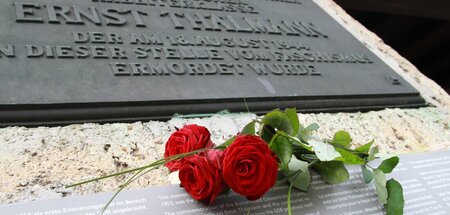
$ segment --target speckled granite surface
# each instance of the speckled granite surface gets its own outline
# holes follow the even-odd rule
[[[163,155],[165,141],[174,129],[188,123],[196,123],[205,126],[211,130],[213,141],[220,142],[237,132],[256,115],[249,114],[232,114],[228,115],[217,115],[202,119],[173,119],[167,122],[139,122],[128,124],[121,123],[100,125],[94,124],[73,125],[62,127],[44,127],[34,128],[12,127],[0,129],[0,203],[7,203],[47,198],[57,198],[67,196],[114,190],[124,181],[125,177],[119,177],[71,189],[65,189],[64,185],[117,171],[150,163]],[[413,109],[389,109],[364,113],[306,114],[299,114],[300,121],[305,124],[316,122],[322,126],[317,135],[330,138],[334,132],[343,129],[351,133],[355,144],[362,144],[374,138],[383,152],[394,153],[402,153],[445,149],[450,146],[450,96],[437,85],[422,74],[411,64],[388,46],[384,44],[382,40],[355,21],[333,2],[329,0],[315,0],[318,4],[415,87],[419,90],[424,98],[436,107]],[[152,172],[134,183],[131,188],[161,185],[169,183],[166,169],[160,169]]]

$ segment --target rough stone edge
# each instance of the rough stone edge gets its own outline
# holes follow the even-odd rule
[[[443,110],[448,111],[450,110],[450,97],[444,89],[420,72],[413,64],[403,57],[374,33],[369,30],[351,16],[342,8],[332,0],[312,0],[317,4],[340,24],[351,33],[375,54],[401,76],[420,92],[421,96],[429,103]]]

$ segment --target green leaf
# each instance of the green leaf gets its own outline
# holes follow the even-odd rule
[[[321,141],[314,140],[310,140],[309,143],[313,148],[317,156],[320,161],[331,161],[342,156],[338,153],[332,145],[325,143]]]
[[[393,156],[395,157],[392,157],[383,161],[379,166],[378,169],[384,172],[385,173],[391,173],[396,166],[399,162],[399,158],[397,156]]]
[[[255,135],[256,131],[255,130],[255,123],[257,122],[253,121],[249,123],[243,128],[243,129],[241,133],[244,134]]]
[[[293,144],[294,154],[297,153],[304,154],[308,153],[313,152],[313,150],[312,146],[301,143],[294,142]]]
[[[289,135],[282,131],[277,131],[277,135],[278,134],[290,140],[293,146],[298,149],[298,148],[302,148],[306,150],[305,152],[303,149],[304,153],[313,152],[313,147],[302,142],[297,138],[293,136]]]
[[[296,159],[298,158],[292,157],[291,161],[288,166],[288,170],[284,170],[283,172],[287,178],[290,184],[296,188],[303,191],[307,191],[311,181],[311,177],[307,162]]]
[[[288,166],[288,169],[294,171],[300,170],[304,172],[308,171],[308,162],[300,160],[295,157],[292,157],[291,161]]]
[[[336,133],[335,134],[332,140],[332,141],[333,144],[337,144],[342,146],[346,148],[347,148],[352,141],[352,139],[349,133],[345,131],[341,130]]]
[[[329,162],[320,162],[313,165],[313,169],[314,167],[322,176],[325,181],[331,184],[336,184],[341,183],[345,181],[349,178],[349,174],[342,161],[331,161]]]
[[[292,135],[294,130],[293,129],[290,122],[289,118],[284,113],[279,110],[275,110],[270,112],[263,117],[262,122],[266,125],[268,125],[279,130],[283,131],[288,134],[291,135]]]
[[[374,140],[371,140],[371,141],[363,145],[356,148],[355,151],[363,153],[368,154],[371,147],[374,142]]]
[[[316,123],[313,123],[309,125],[305,128],[308,130],[313,131],[317,131],[318,130],[320,126]]]
[[[274,129],[275,128],[271,128],[273,127],[266,125],[264,125],[260,127],[259,135],[262,139],[268,143],[270,142],[273,136],[276,133]]]
[[[318,130],[319,126],[318,124],[314,123],[306,127],[306,128],[301,125],[300,124],[298,136],[300,140],[307,141],[311,138],[311,133],[314,131]]]
[[[280,158],[281,162],[281,169],[287,169],[293,153],[293,147],[291,142],[286,138],[282,136],[277,136],[270,145],[273,152]]]
[[[361,165],[362,172],[363,176],[364,182],[367,184],[371,182],[374,176],[374,174],[368,169],[367,168],[365,165]]]
[[[391,179],[387,181],[386,186],[388,194],[388,197],[387,202],[384,206],[386,210],[386,215],[403,215],[404,201],[403,193],[403,189],[400,183],[393,179]]]
[[[300,171],[302,170],[294,171],[287,170],[287,173],[285,173],[287,177],[290,184],[296,188],[302,191],[307,191],[309,187],[311,180],[311,176],[309,171],[308,168],[306,172]]]
[[[292,137],[293,136],[297,136],[299,129],[300,125],[297,113],[296,108],[286,108],[284,112],[285,114],[288,118],[293,129]]]
[[[375,169],[374,170],[374,180],[376,189],[380,203],[384,204],[387,203],[387,199],[388,195],[386,185],[386,180],[385,175],[381,170]]]
[[[342,157],[342,161],[344,161],[344,163],[353,164],[364,164],[365,162],[365,160],[357,155],[354,154],[344,149],[340,148],[336,148],[335,150],[340,153],[341,157]]]
[[[375,159],[375,155],[380,152],[379,151],[379,150],[378,146],[376,146],[371,148],[370,147],[368,159],[366,160],[371,161]]]

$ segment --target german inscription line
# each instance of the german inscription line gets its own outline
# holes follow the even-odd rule
[[[193,35],[167,35],[154,32],[137,32],[121,33],[89,31],[75,31],[67,32],[72,44],[64,45],[27,44],[19,47],[13,44],[0,44],[0,57],[14,58],[19,52],[28,58],[67,59],[110,59],[115,61],[109,62],[112,74],[117,76],[176,75],[243,75],[247,72],[253,72],[259,75],[322,75],[316,64],[325,63],[372,64],[372,59],[364,54],[353,53],[319,52],[303,44],[298,38],[308,38],[316,40],[327,40],[329,36],[310,22],[266,19],[251,16],[259,13],[250,5],[236,0],[220,1],[187,1],[111,0],[91,0],[95,3],[112,3],[108,7],[47,4],[41,4],[33,2],[14,2],[15,22],[22,23],[72,25],[90,25],[119,27],[132,26],[139,28],[150,28],[155,19],[144,7],[139,9],[123,9],[115,8],[113,3],[130,4],[165,7],[247,13],[247,16],[223,15],[187,12],[160,11],[156,18],[158,22],[165,21],[174,29],[185,30],[240,33],[261,35],[265,34],[272,35],[288,36],[288,39],[269,39]],[[295,1],[286,1],[290,3],[300,3]]]

